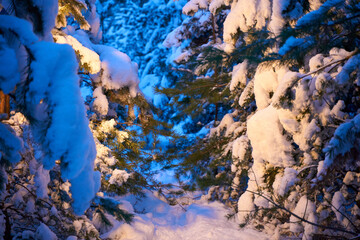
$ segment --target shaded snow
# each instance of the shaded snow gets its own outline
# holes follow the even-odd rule
[[[35,239],[44,240],[54,240],[58,239],[54,233],[50,230],[48,226],[47,226],[43,223],[41,223],[39,227],[37,229],[35,235]]]
[[[137,199],[133,196],[129,196],[120,200],[128,211],[133,211],[134,209],[144,213],[136,215],[131,225],[118,223],[111,231],[102,235],[101,238],[108,238],[122,240],[138,240],[147,239],[166,240],[170,239],[173,240],[177,239],[186,240],[216,240],[220,239],[225,240],[230,239],[247,240],[270,239],[265,235],[249,228],[239,229],[239,221],[233,219],[227,220],[225,215],[230,212],[220,202],[209,202],[206,200],[197,200],[192,204],[184,207],[186,211],[178,205],[174,206],[170,206],[166,203],[160,200],[150,193],[147,193],[147,198]]]

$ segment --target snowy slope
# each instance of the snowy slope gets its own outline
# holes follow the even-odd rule
[[[156,197],[148,191],[145,198],[141,199],[137,199],[132,195],[126,197],[121,199],[124,208],[131,212],[140,212],[143,214],[136,214],[133,222],[131,225],[119,223],[109,232],[100,237],[105,238],[128,240],[148,240],[152,239],[157,240],[219,240],[217,239],[226,240],[234,239],[241,240],[265,240],[271,238],[250,228],[241,229],[236,220],[226,218],[226,214],[230,212],[224,205],[218,202],[209,202],[203,199],[197,200],[190,205],[182,207],[178,205],[174,206],[170,206]]]

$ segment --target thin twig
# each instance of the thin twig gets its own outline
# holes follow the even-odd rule
[[[39,200],[49,205],[51,209],[53,206],[53,205],[46,201],[40,198],[38,198],[36,194],[35,194],[25,186],[23,184],[19,183],[14,183],[24,188],[25,189],[38,200]]]
[[[245,190],[247,191],[254,194],[262,197],[273,204],[277,207],[285,211],[291,215],[304,222],[317,227],[325,229],[333,230],[341,232],[348,233],[354,235],[358,235],[358,233],[346,230],[346,229],[339,228],[328,226],[321,225],[313,222],[311,222],[301,217],[294,213],[282,206],[276,203],[272,200],[256,192],[249,190]]]
[[[330,66],[334,64],[338,64],[349,59],[358,53],[359,53],[359,49],[356,49],[353,53],[344,58],[331,62],[323,66],[308,73],[303,75],[294,81],[288,88],[289,89],[293,88],[296,84],[299,81],[304,78],[320,71],[325,69]]]
[[[360,232],[356,225],[354,224],[346,214],[342,212],[331,203],[331,202],[327,200],[328,205],[329,204],[338,212],[349,221],[349,222],[356,230],[356,231]]]

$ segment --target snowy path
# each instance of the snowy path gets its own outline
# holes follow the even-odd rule
[[[132,196],[121,198],[125,208],[130,211],[134,209],[144,212],[144,214],[137,214],[132,225],[123,224],[119,224],[113,228],[111,232],[102,235],[102,238],[110,237],[111,239],[132,240],[224,240],[229,240],[233,239],[240,240],[263,240],[270,239],[266,235],[251,229],[240,229],[238,224],[233,220],[228,220],[225,216],[228,211],[223,204],[216,202],[207,203],[207,201],[199,200],[192,204],[186,207],[186,212],[179,206],[170,206],[148,193],[148,197],[142,201],[137,200]]]

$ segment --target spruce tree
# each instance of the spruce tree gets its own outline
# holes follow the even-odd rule
[[[82,238],[92,238],[99,239],[101,234],[107,231],[118,221],[131,222],[133,214],[126,211],[120,202],[111,196],[133,193],[141,196],[144,189],[160,189],[162,184],[153,180],[152,163],[156,162],[161,165],[164,160],[159,142],[159,137],[173,137],[168,125],[155,119],[156,108],[146,100],[139,90],[137,66],[127,55],[107,46],[98,44],[101,38],[100,19],[96,12],[95,1],[71,1],[37,2],[3,1],[0,29],[1,63],[5,64],[0,70],[0,89],[12,97],[12,113],[8,121],[2,119],[0,143],[2,204],[0,214],[4,217],[7,231],[0,233],[6,238],[24,236],[23,229],[28,229],[26,237],[41,238],[43,233],[52,232],[53,236],[64,238],[73,235]],[[85,104],[80,94],[80,85],[90,93]],[[26,58],[14,57],[17,53],[25,53]],[[85,116],[85,108],[89,119]],[[30,24],[34,25],[33,32]]]
[[[230,12],[226,14],[222,34],[224,44],[222,49],[226,54],[228,69],[232,68],[231,79],[228,83],[229,90],[233,94],[232,111],[224,116],[218,126],[211,129],[209,134],[198,142],[200,147],[195,147],[191,156],[184,155],[186,170],[207,167],[220,155],[219,166],[226,166],[228,160],[223,156],[229,156],[233,159],[228,168],[224,167],[212,174],[220,179],[223,175],[233,179],[229,191],[221,191],[218,182],[214,181],[209,191],[209,197],[216,195],[234,202],[237,215],[243,226],[250,223],[259,229],[277,235],[295,234],[305,239],[313,238],[317,234],[329,234],[333,229],[339,234],[357,234],[357,206],[355,198],[358,190],[354,178],[358,171],[356,161],[357,157],[356,116],[359,107],[357,100],[357,70],[358,40],[357,27],[359,19],[356,2],[328,1],[324,3],[300,1],[289,2],[261,1],[236,1],[232,3]],[[201,147],[201,143],[211,140],[216,135],[220,151],[210,150],[205,147]],[[206,7],[195,1],[191,1],[187,4],[193,9]],[[206,156],[207,162],[203,165],[193,159],[197,157]],[[207,176],[204,171],[194,171],[193,176]],[[178,95],[189,90],[178,88]],[[177,37],[182,32],[179,26]],[[222,52],[217,57],[222,58]],[[354,194],[348,193],[354,190]]]

